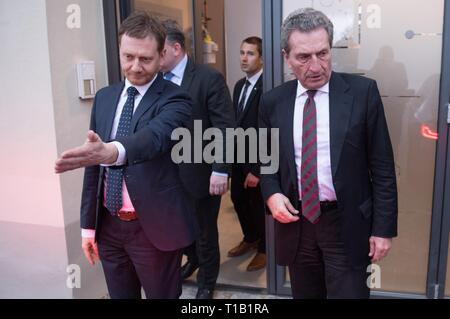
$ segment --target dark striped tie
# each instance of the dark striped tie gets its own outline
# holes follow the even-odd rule
[[[317,134],[316,109],[314,97],[316,90],[307,90],[308,97],[304,105],[303,114],[302,145],[301,178],[302,215],[312,223],[314,224],[318,222],[321,212],[320,207],[319,191],[317,173]]]

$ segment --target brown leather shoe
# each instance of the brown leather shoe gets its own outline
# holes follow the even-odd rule
[[[247,271],[254,271],[259,270],[265,267],[266,265],[266,254],[264,253],[260,253],[258,252],[251,261],[247,267]]]
[[[258,244],[258,241],[252,242],[254,243],[250,243],[243,241],[241,241],[237,246],[231,249],[228,253],[228,257],[235,257],[240,256],[256,248]]]

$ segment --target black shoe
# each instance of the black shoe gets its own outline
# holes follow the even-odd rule
[[[187,261],[181,268],[181,273],[182,279],[186,279],[191,276],[194,272],[199,266],[198,263],[194,263]]]
[[[213,299],[213,294],[214,290],[206,289],[201,289],[199,288],[196,295],[196,299]]]

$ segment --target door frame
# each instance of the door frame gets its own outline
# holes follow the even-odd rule
[[[439,104],[438,127],[438,139],[436,152],[434,189],[432,218],[429,251],[429,257],[427,283],[427,288],[426,292],[427,298],[444,298],[445,294],[445,285],[448,257],[449,241],[450,219],[450,167],[447,167],[448,160],[450,160],[449,133],[449,126],[447,122],[448,114],[448,106],[450,102],[450,5],[448,1],[444,1],[444,21],[443,36],[442,59]]]

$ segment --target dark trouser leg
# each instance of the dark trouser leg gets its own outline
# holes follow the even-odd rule
[[[115,299],[141,299],[141,285],[133,264],[129,256],[125,250],[123,243],[124,237],[121,228],[121,221],[117,218],[109,215],[109,213],[104,213],[102,220],[102,227],[98,237],[98,247],[100,260],[103,268],[110,298]]]
[[[185,248],[184,247],[183,254],[187,256],[188,262],[195,264],[198,264],[198,258],[197,253],[196,242],[193,242],[192,244]]]
[[[369,275],[366,271],[369,261],[369,257],[364,265],[350,265],[348,259],[347,254],[344,248],[344,244],[340,233],[341,229],[340,224],[341,214],[338,210],[333,210],[322,215],[321,219],[316,228],[316,232],[318,240],[318,245],[322,251],[325,268],[325,278],[327,290],[327,297],[330,299],[338,298],[339,299],[347,298],[358,299],[365,299],[369,298],[370,290],[367,285],[366,281]]]
[[[265,236],[265,215],[264,204],[259,185],[255,188],[247,188],[249,207],[250,208],[248,212],[251,216],[252,224],[255,231],[256,235],[259,240],[257,251],[260,253],[265,253],[266,249]]]
[[[138,276],[148,299],[178,299],[182,291],[181,269],[180,267],[182,255],[182,250],[168,251],[162,251],[153,246],[147,239],[143,231],[136,237],[140,237],[127,244],[126,248],[132,260]]]
[[[299,225],[301,228],[301,236],[297,255],[293,264],[289,265],[289,269],[293,299],[322,299],[326,298],[326,291],[324,273],[324,267],[322,259],[322,255],[317,243],[315,236],[314,226],[302,218]]]
[[[196,242],[197,246],[197,253],[199,264],[199,269],[197,275],[197,281],[199,289],[214,289],[219,272],[220,264],[220,256],[217,221],[220,207],[221,196],[209,196],[207,197],[196,201],[196,210],[199,222],[200,232],[200,236]]]
[[[369,263],[358,266],[350,265],[348,259],[341,236],[341,213],[337,210],[333,210],[322,214],[318,223],[314,225],[302,217],[300,222],[301,234],[299,249],[294,264],[289,267],[291,278],[292,289],[294,298],[369,298],[369,289],[366,284],[366,280],[368,276],[366,269]]]
[[[166,252],[159,250],[149,242],[138,220],[127,222],[121,220],[113,216],[105,216],[98,242],[99,252],[111,298],[141,298],[141,287],[143,287],[147,298],[166,299],[174,299],[179,297],[181,293],[181,280],[180,267],[182,251],[180,250]]]
[[[252,208],[249,204],[249,198],[250,194],[244,186],[245,177],[241,169],[233,167],[231,183],[231,198],[241,226],[244,237],[244,242],[252,243],[259,239],[259,235],[256,226],[255,228],[253,217],[251,212]]]

